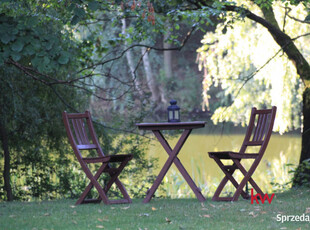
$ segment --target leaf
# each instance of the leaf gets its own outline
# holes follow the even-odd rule
[[[66,52],[61,52],[61,54],[59,58],[58,57],[58,62],[59,64],[63,64],[63,65],[68,63],[69,61],[69,54]]]
[[[249,212],[249,216],[252,216],[254,218],[259,215],[257,214],[256,214],[252,211],[253,212]]]
[[[104,229],[104,226],[102,225],[97,225],[96,228]]]
[[[171,222],[171,220],[169,218],[165,217],[165,221],[170,224]]]
[[[138,215],[140,216],[144,216],[148,217],[149,215],[149,213],[142,213]]]
[[[102,218],[98,218],[98,221],[103,222],[108,222],[109,221],[108,217],[103,217],[105,218],[100,219]]]
[[[71,25],[76,25],[80,20],[80,18],[76,15],[74,15],[71,21]]]
[[[99,9],[100,5],[97,1],[91,1],[93,2],[89,2],[88,5],[88,9],[92,10],[93,11],[97,11],[95,10]]]
[[[43,61],[45,65],[48,65],[50,63],[50,59],[46,56],[44,56]]]
[[[84,10],[84,9],[76,7],[74,10],[74,14],[80,18],[81,20],[85,15],[86,14]]]
[[[203,217],[208,218],[210,218],[210,215],[206,214],[204,215],[203,216]]]
[[[156,211],[157,209],[158,208],[152,207],[152,211]]]
[[[23,49],[23,53],[26,55],[33,55],[35,52],[34,47],[30,44],[24,47],[26,48]]]
[[[309,214],[310,212],[310,207],[308,207],[307,209],[306,207],[306,212],[304,213]]]
[[[37,17],[32,17],[27,20],[27,25],[28,25],[32,27],[36,26],[39,22]]]
[[[21,59],[21,55],[18,53],[12,53],[11,56],[13,60],[17,62],[18,61]]]
[[[130,206],[126,206],[128,207],[121,207],[121,209],[126,210],[130,208]]]
[[[6,34],[1,35],[1,39],[2,43],[7,44],[10,42],[12,37],[5,33]]]

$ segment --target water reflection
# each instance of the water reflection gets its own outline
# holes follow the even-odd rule
[[[212,196],[216,188],[223,176],[222,172],[214,161],[208,155],[207,151],[220,151],[227,150],[238,151],[241,146],[244,136],[244,134],[223,135],[219,134],[214,135],[208,134],[201,135],[196,133],[191,135],[186,142],[178,156],[185,167],[195,182],[202,190],[204,195],[208,196]],[[290,164],[297,165],[299,160],[301,149],[301,135],[283,135],[273,134],[270,141],[264,156],[253,176],[254,179],[264,192],[270,193],[278,187],[270,183],[284,184],[290,180],[291,176],[288,172],[291,167],[285,165]],[[168,172],[164,180],[166,182],[164,186],[165,192],[161,191],[159,195],[164,195],[172,197],[194,197],[193,193],[175,166],[173,165]],[[157,174],[166,160],[167,155],[159,143],[155,139],[149,149],[149,156],[155,157],[159,157],[159,167],[155,173]],[[169,138],[169,143],[172,147],[177,143],[178,137]],[[242,178],[241,172],[236,172],[235,174],[239,182]],[[234,190],[232,184],[225,193],[230,193]],[[247,160],[245,165],[247,169],[252,162]]]

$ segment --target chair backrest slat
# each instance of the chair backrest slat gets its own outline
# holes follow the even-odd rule
[[[259,152],[259,154],[263,155],[263,153],[264,153],[270,138],[272,131],[276,113],[276,108],[274,105],[272,109],[256,110],[258,109],[254,108],[252,110],[249,124],[245,138],[240,150],[241,153],[245,153],[246,150],[248,146],[261,146]]]
[[[268,125],[268,122],[271,120],[268,120],[268,114],[259,114],[258,117],[257,126],[256,124],[255,130],[252,141],[262,141],[266,133]]]
[[[67,112],[63,112],[63,119],[69,140],[72,147],[76,155],[81,161],[82,157],[80,150],[91,150],[93,149],[97,151],[98,156],[104,156],[104,155],[98,141],[92,122],[90,114],[87,110],[85,113],[68,114]]]
[[[83,119],[72,119],[72,122],[76,137],[80,145],[85,144],[90,144],[89,138],[85,128],[85,121],[84,123]]]

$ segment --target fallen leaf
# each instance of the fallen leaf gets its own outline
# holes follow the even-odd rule
[[[216,207],[216,206],[212,204],[209,205],[214,208]]]
[[[306,214],[310,213],[310,207],[309,207],[307,208],[306,209]]]
[[[283,229],[283,230],[288,228],[286,227],[282,227],[279,229]]]
[[[17,215],[11,215],[8,217],[13,218],[17,217],[15,216]]]
[[[249,212],[249,215],[255,218],[257,215],[257,213],[255,216],[254,212]]]
[[[264,211],[259,212],[262,214],[266,214],[268,212]]]
[[[96,228],[104,229],[104,226],[101,225],[97,225]]]
[[[130,208],[130,206],[126,206],[128,207],[121,207],[121,209],[126,210]]]
[[[241,213],[242,212],[246,211],[246,209],[240,209]]]
[[[171,222],[171,220],[170,219],[166,217],[166,219],[165,217],[166,222],[170,224]]]
[[[50,216],[50,213],[45,213],[44,216]]]
[[[138,215],[141,216],[147,216],[148,218],[149,214],[147,213],[142,213]]]
[[[207,215],[203,215],[203,217],[210,218],[210,215],[206,214]]]
[[[103,217],[105,218],[100,219],[102,218],[98,218],[98,221],[103,222],[108,222],[109,221],[108,217]]]
[[[77,224],[77,221],[73,220],[72,219],[72,223]]]
[[[115,207],[111,207],[111,209],[115,209]],[[100,210],[101,211],[101,210]],[[101,213],[101,212],[100,213]]]
[[[76,208],[77,207],[73,205],[69,206],[72,208]]]
[[[152,207],[152,211],[156,211],[157,209],[158,208]]]
[[[200,210],[206,211],[209,209],[207,208],[203,208]]]
[[[203,202],[202,204],[201,202],[201,206],[204,208],[205,207]]]

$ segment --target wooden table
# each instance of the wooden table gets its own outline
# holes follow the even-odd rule
[[[186,170],[177,156],[185,142],[191,133],[192,129],[202,128],[205,126],[205,122],[201,121],[196,121],[192,122],[180,122],[172,123],[168,122],[164,123],[140,123],[136,124],[140,130],[146,130],[153,130],[152,131],[165,150],[169,156],[168,158],[152,186],[147,192],[147,194],[143,202],[145,203],[149,202],[163,179],[173,162],[174,163],[196,196],[198,200],[202,202],[205,201],[205,197],[202,195],[200,187],[198,188]],[[161,132],[161,130],[177,130],[179,129],[184,130],[174,148],[172,149],[167,141]]]

